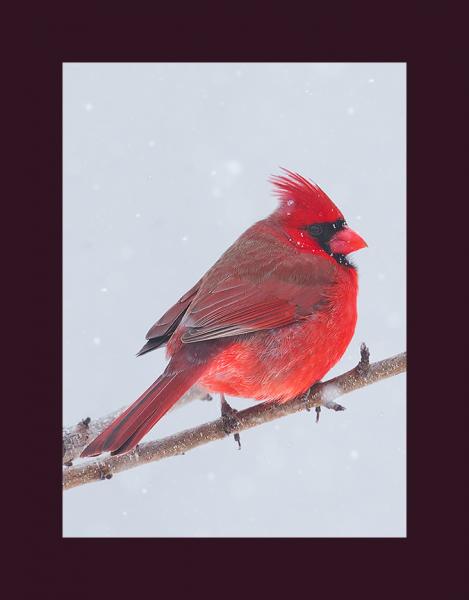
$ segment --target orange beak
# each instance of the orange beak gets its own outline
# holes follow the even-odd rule
[[[363,238],[350,228],[346,227],[338,232],[329,240],[329,246],[334,254],[341,254],[346,255],[368,246]]]

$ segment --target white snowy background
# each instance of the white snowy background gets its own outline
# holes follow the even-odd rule
[[[63,390],[64,426],[86,417],[96,418],[133,401],[162,371],[166,362],[163,349],[135,358],[150,325],[190,287],[247,226],[270,213],[277,205],[267,179],[282,165],[316,181],[342,209],[350,225],[365,237],[370,247],[353,255],[360,276],[359,318],[354,340],[331,375],[350,369],[358,360],[360,342],[368,343],[374,361],[405,351],[405,65],[401,63],[301,63],[64,64],[63,247],[64,251]],[[406,536],[406,441],[405,378],[404,374],[342,397],[346,412],[323,411],[319,425],[314,424],[315,412],[305,412],[241,433],[242,451],[231,438],[204,446],[189,453],[122,473],[109,480],[73,489],[63,495],[63,536]],[[219,417],[219,402],[195,402],[168,414],[145,439],[162,436]],[[233,407],[244,408],[253,402],[230,398]]]

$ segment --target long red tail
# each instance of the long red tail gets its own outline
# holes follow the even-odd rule
[[[114,454],[120,454],[128,451],[138,444],[141,439],[200,377],[205,368],[204,364],[195,365],[183,370],[175,370],[171,360],[164,372],[125,412],[117,418],[94,440],[82,451],[81,457],[96,456],[104,452],[110,451]]]

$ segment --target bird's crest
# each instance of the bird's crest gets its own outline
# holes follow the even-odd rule
[[[323,222],[332,222],[344,218],[341,212],[323,190],[316,184],[306,179],[297,173],[282,168],[286,175],[271,176],[270,181],[274,186],[274,193],[279,197],[280,203],[273,216],[281,219],[293,226],[299,226],[307,224]]]

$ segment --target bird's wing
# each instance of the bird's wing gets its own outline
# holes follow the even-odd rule
[[[165,345],[177,327],[194,298],[200,286],[201,280],[177,301],[150,329],[146,335],[147,342],[138,353],[137,356],[144,354],[154,349]]]
[[[235,272],[218,277],[216,267],[203,282],[199,291],[186,313],[181,324],[183,333],[181,339],[185,343],[190,343],[243,334],[279,327],[294,323],[310,317],[325,307],[329,300],[328,292],[335,279],[335,271],[331,261],[315,255],[298,254],[294,256],[288,256],[282,260],[275,256],[261,264],[262,275],[252,272],[252,267],[243,270],[243,264],[237,263]],[[223,271],[223,263],[219,269]],[[251,265],[248,259],[246,264]]]

